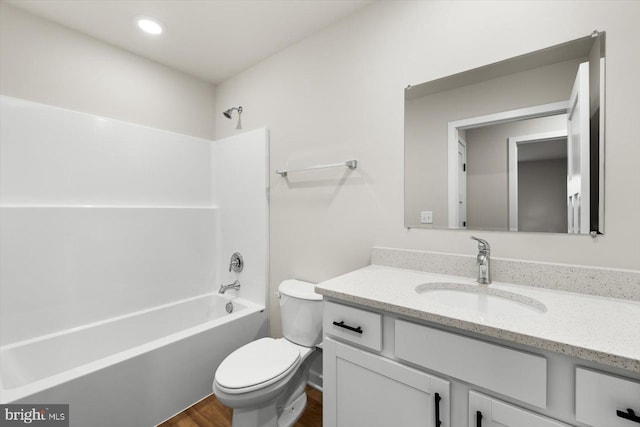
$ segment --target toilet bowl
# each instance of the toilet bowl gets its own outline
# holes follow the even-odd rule
[[[290,427],[295,423],[302,413],[306,404],[305,387],[308,379],[310,356],[322,339],[322,297],[314,292],[314,284],[295,280],[286,280],[281,283],[278,294],[280,302],[284,339],[263,338],[252,342],[238,349],[225,358],[216,371],[213,386],[213,392],[221,403],[233,409],[233,427]]]

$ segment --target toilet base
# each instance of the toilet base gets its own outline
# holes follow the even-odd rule
[[[278,420],[276,406],[272,404],[261,408],[234,409],[232,419],[232,427],[262,426],[267,427],[278,427]]]
[[[277,407],[274,403],[260,408],[234,409],[232,421],[232,427],[260,426],[261,427],[292,427],[301,416],[307,404],[307,397],[304,391],[300,396],[282,410],[279,417]]]
[[[283,411],[278,420],[278,427],[290,427],[294,425],[302,415],[307,404],[307,396],[305,391],[301,395],[290,404],[287,407],[283,408]]]

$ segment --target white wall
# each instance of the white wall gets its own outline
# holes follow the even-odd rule
[[[268,195],[269,190],[268,161],[269,146],[267,129],[259,129],[212,142],[212,155],[213,201],[218,208],[219,222],[217,267],[219,284],[229,284],[237,280],[241,282],[240,296],[262,305],[267,304],[269,256],[268,225],[269,212]],[[239,252],[245,261],[242,273],[229,272],[229,263],[233,252]]]
[[[214,137],[214,86],[198,79],[35,16],[0,2],[0,90],[1,94],[113,118],[210,139]]]
[[[22,11],[0,2],[0,94],[21,99],[3,98],[0,168],[2,276],[0,280],[2,344],[94,321],[214,290],[217,284],[217,211],[212,208],[211,142],[185,135],[214,138],[215,89],[211,84]]]
[[[43,204],[155,206],[209,206],[211,202],[211,182],[210,141],[68,110],[14,98],[2,96],[2,138],[0,164],[0,196],[4,204]]]
[[[2,98],[0,187],[2,276],[0,280],[2,344],[68,328],[214,290],[238,277],[242,283],[241,296],[264,305],[267,291],[268,252],[268,132],[264,129],[216,142],[187,136],[214,138],[215,89],[210,84],[14,8],[0,2],[0,91]],[[227,273],[229,256],[236,250],[245,255],[246,269],[241,274]]]
[[[0,102],[0,343],[5,344],[213,291],[215,287],[218,231],[218,215],[212,204],[211,141],[3,96]]]
[[[261,129],[217,141],[210,141],[4,96],[0,96],[0,335],[0,345],[6,344],[214,291],[238,278],[241,282],[240,296],[259,304],[266,304],[268,272],[268,131]],[[236,250],[244,256],[245,268],[241,273],[227,272],[230,255]]]
[[[244,106],[243,123],[246,129],[270,127],[271,210],[270,214],[271,292],[285,278],[293,277],[318,282],[368,264],[372,245],[472,254],[477,250],[466,231],[404,229],[403,189],[403,89],[408,85],[431,80],[587,35],[595,29],[607,31],[606,162],[605,235],[597,238],[552,234],[480,233],[492,243],[492,256],[630,269],[640,269],[640,228],[635,223],[640,214],[640,199],[630,196],[640,183],[640,147],[633,127],[640,84],[640,50],[639,2],[577,1],[537,2],[498,2],[397,1],[377,3],[262,62],[217,87],[216,98],[217,112],[236,104]],[[287,181],[272,173],[277,168],[351,159],[359,160],[359,168],[347,176],[340,170],[294,175]],[[222,137],[233,134],[233,122],[216,116],[216,136]],[[272,333],[280,334],[276,300],[272,299]]]

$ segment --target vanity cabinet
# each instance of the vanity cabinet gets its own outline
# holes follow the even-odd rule
[[[603,366],[548,351],[515,344],[511,345],[473,333],[461,334],[438,325],[416,319],[404,319],[390,313],[325,299],[324,324],[324,396],[323,427],[419,426],[460,427],[640,427],[640,382],[636,376],[628,378],[599,370]]]
[[[323,427],[414,427],[449,427],[450,383],[446,380],[404,365],[381,355],[383,344],[383,314],[325,300],[323,318],[324,339],[323,344]]]
[[[414,364],[458,379],[544,409],[547,401],[547,359],[541,356],[517,350],[402,320],[395,320],[395,357]]]
[[[449,382],[356,347],[338,342],[331,338],[325,338],[323,345],[324,378],[323,427],[390,427],[444,427],[450,425],[448,421],[449,407]]]
[[[472,391],[469,394],[469,427],[570,427],[569,425],[541,416],[537,414],[488,396]]]

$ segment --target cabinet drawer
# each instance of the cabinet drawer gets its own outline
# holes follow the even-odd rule
[[[398,358],[519,400],[541,408],[546,408],[547,392],[547,362],[544,357],[527,353],[436,329],[396,319],[395,326],[395,353]]]
[[[474,391],[469,391],[469,427],[490,427],[494,426],[515,427],[571,427],[568,425],[540,415],[524,409],[481,394]]]
[[[635,425],[640,426],[640,383],[626,379],[577,367],[576,372],[576,420],[594,427],[631,427]],[[634,411],[637,419],[633,420],[622,418],[617,411],[621,411],[628,416],[627,409]]]
[[[323,329],[325,334],[377,351],[381,351],[382,347],[382,318],[381,314],[371,312],[343,305],[325,301],[324,304]]]

